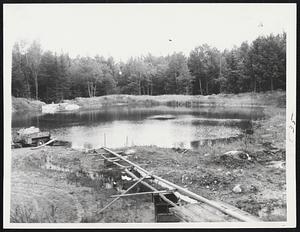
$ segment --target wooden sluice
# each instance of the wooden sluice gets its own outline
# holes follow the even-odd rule
[[[138,182],[145,187],[145,191],[137,193],[127,193],[128,189],[120,195],[115,195],[113,202],[122,197],[146,194],[151,194],[154,205],[156,222],[220,222],[233,221],[256,222],[262,221],[260,219],[248,213],[228,204],[221,202],[210,200],[194,193],[180,186],[166,180],[149,172],[120,154],[113,151],[107,148],[103,147],[96,151],[96,155],[98,155],[107,162],[116,166],[129,176],[135,181],[136,181],[134,185]]]

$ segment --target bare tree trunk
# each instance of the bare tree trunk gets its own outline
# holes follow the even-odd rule
[[[91,86],[89,81],[87,82],[88,90],[89,97],[93,96],[92,95],[91,90],[92,92]]]
[[[151,77],[150,90],[150,95],[154,94],[153,93],[153,78]]]
[[[197,79],[199,80],[199,86],[200,94],[203,95],[202,85],[201,80],[201,78]]]
[[[26,86],[26,91],[25,89],[26,93],[26,98],[30,98],[31,96],[30,86],[29,82],[28,77],[25,73],[24,76],[25,74]]]
[[[208,96],[209,92],[208,89],[209,91],[208,86],[208,78],[206,76],[206,93]]]
[[[141,81],[139,78],[138,83],[138,90],[139,88],[138,92],[140,96],[142,94],[142,90],[141,87],[142,89],[141,85]]]
[[[38,83],[37,74],[38,73],[34,72],[34,76],[35,86],[35,99],[38,100]]]
[[[96,83],[93,90],[93,97],[97,96],[96,95],[96,86],[97,88]]]
[[[178,87],[176,75],[176,71],[174,74],[175,86],[175,94],[179,93],[178,92]]]
[[[256,79],[255,77],[253,80],[254,90],[253,88],[254,92],[257,92],[257,88]]]

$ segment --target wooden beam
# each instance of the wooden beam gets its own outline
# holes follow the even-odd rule
[[[133,193],[127,194],[115,195],[109,196],[112,197],[123,197],[134,196],[141,195],[154,194],[165,193],[169,193],[172,191],[161,190],[163,191],[159,191],[143,192]]]
[[[33,150],[38,149],[47,145],[55,141],[57,139],[55,138],[52,139],[45,143],[41,145],[36,147],[32,147],[31,150]]]
[[[116,198],[103,208],[98,212],[96,213],[100,214],[101,213],[105,210],[120,198],[121,196],[127,194],[125,193],[129,191],[142,181],[145,177],[143,177],[139,179],[138,178],[137,182],[136,182],[132,185],[120,196]]]

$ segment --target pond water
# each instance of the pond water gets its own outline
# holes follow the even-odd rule
[[[223,138],[240,135],[244,130],[251,126],[251,120],[256,120],[264,117],[263,108],[257,107],[200,107],[194,108],[161,106],[153,107],[139,107],[118,106],[114,107],[107,107],[95,110],[88,110],[73,112],[63,112],[52,114],[12,114],[12,128],[18,128],[34,126],[38,127],[42,130],[50,130],[52,137],[72,142],[72,147],[77,148],[98,148],[102,146],[113,148],[125,146],[140,145],[156,145],[162,147],[175,147],[192,148],[195,141],[206,139]],[[159,115],[170,115],[175,116],[171,119],[165,120],[154,119],[150,117]]]

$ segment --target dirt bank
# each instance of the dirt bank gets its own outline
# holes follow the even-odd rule
[[[70,100],[64,100],[63,103],[67,103],[77,105],[82,109],[97,109],[103,106],[122,105],[136,105],[149,106],[158,105],[181,106],[208,106],[206,105],[216,106],[268,106],[272,105],[276,107],[285,107],[286,92],[282,91],[272,91],[274,92],[256,93],[226,94],[209,95],[205,96],[201,95],[164,95],[152,96],[144,95],[140,96],[132,95],[122,95],[124,94],[102,96],[90,98],[84,98],[80,97]],[[12,108],[13,112],[32,111],[42,111],[42,106],[46,103],[30,99],[12,97]]]
[[[22,98],[18,98],[12,97],[12,111],[13,113],[18,112],[30,111],[31,112],[41,112],[42,110],[42,106],[46,104],[45,103],[37,100]]]
[[[101,108],[102,106],[117,105],[158,105],[181,106],[192,106],[211,105],[218,106],[216,105],[229,106],[259,106],[272,105],[285,107],[285,92],[281,91],[272,91],[274,92],[258,93],[252,93],[230,94],[221,94],[204,96],[200,95],[166,95],[152,96],[144,95],[140,96],[130,95],[111,95],[89,98],[76,98],[72,100],[65,100],[64,102],[78,105],[83,108]]]

